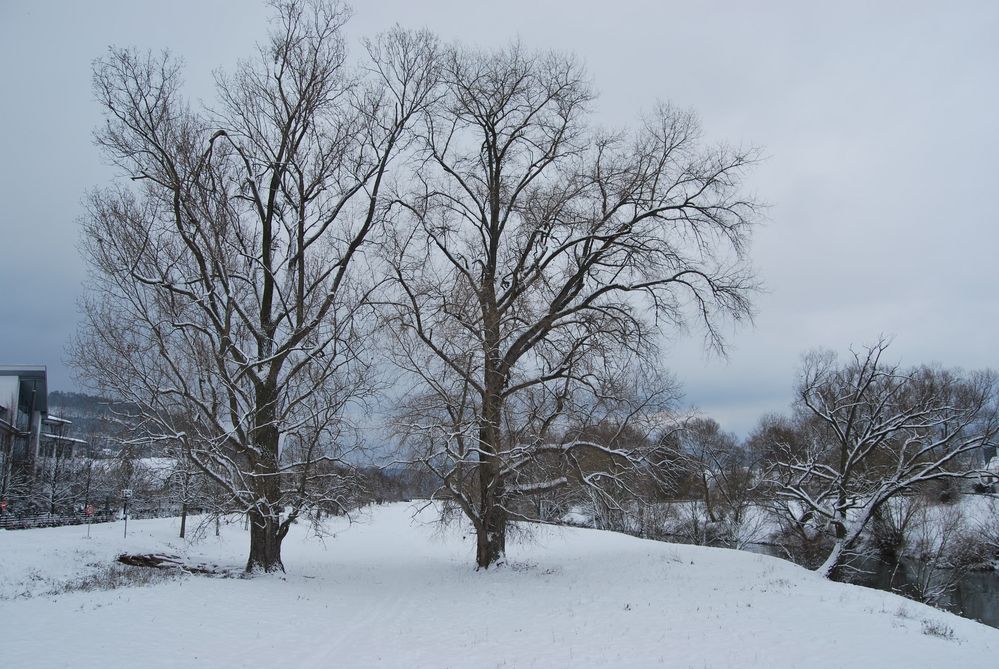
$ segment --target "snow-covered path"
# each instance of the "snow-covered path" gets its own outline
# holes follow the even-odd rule
[[[472,570],[473,537],[414,520],[410,505],[391,505],[360,514],[352,525],[336,520],[324,542],[298,527],[285,542],[284,558],[290,574],[244,580],[188,576],[149,586],[45,595],[62,582],[121,551],[169,550],[238,569],[244,559],[246,534],[236,525],[191,547],[175,540],[176,520],[131,521],[128,540],[121,540],[121,523],[93,526],[90,541],[81,526],[0,533],[0,593],[34,595],[0,601],[0,667],[394,667],[901,667],[996,667],[999,654],[999,631],[883,592],[827,582],[787,562],[749,553],[652,542],[595,530],[541,527],[509,548],[510,565],[487,573]],[[929,628],[954,630],[952,640],[924,632]]]

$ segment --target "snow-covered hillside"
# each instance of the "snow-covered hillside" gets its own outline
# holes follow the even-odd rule
[[[474,537],[455,529],[442,531],[401,503],[362,512],[352,524],[335,520],[322,540],[300,526],[285,541],[284,558],[289,574],[248,579],[184,576],[148,585],[84,592],[63,585],[98,569],[120,551],[170,551],[238,570],[245,560],[246,534],[238,525],[224,527],[221,541],[210,534],[201,544],[187,545],[174,538],[176,520],[130,521],[128,539],[121,539],[121,523],[94,525],[89,541],[82,526],[0,533],[0,667],[341,667],[870,667],[995,667],[999,649],[999,631],[883,592],[828,582],[788,562],[743,552],[659,543],[596,530],[541,527],[511,544],[508,565],[487,573],[473,571]]]

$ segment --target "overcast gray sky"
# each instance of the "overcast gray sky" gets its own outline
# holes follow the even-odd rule
[[[502,2],[385,0],[358,4],[348,31],[355,40],[398,23],[478,45],[502,44],[519,36],[528,46],[572,51],[584,57],[601,96],[597,104],[601,124],[623,125],[661,98],[697,111],[710,138],[761,146],[768,158],[751,177],[751,188],[771,206],[754,242],[753,259],[769,292],[758,299],[757,326],[732,332],[728,360],[706,357],[697,332],[676,341],[668,360],[692,401],[728,429],[744,435],[764,412],[787,409],[800,353],[816,345],[841,350],[884,333],[896,336],[892,355],[906,363],[932,362],[969,368],[995,367],[999,316],[995,257],[999,244],[995,196],[999,194],[999,2],[640,2],[635,0],[556,2],[509,0]],[[191,96],[210,97],[210,71],[248,55],[265,30],[268,11],[261,2],[212,0],[49,2],[0,0],[0,102],[0,363],[48,364],[51,389],[75,388],[63,350],[77,323],[76,301],[86,274],[76,250],[81,199],[89,187],[106,184],[113,176],[91,144],[90,131],[101,118],[90,91],[90,64],[109,44],[169,49],[184,57]]]

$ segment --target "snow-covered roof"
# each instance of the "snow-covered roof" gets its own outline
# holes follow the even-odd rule
[[[82,439],[74,438],[60,435],[56,435],[51,433],[42,433],[42,438],[48,439],[56,441],[66,442],[80,444],[86,444],[87,442]]]
[[[68,425],[72,424],[72,421],[56,416],[52,414],[48,414],[44,419],[44,422],[49,424],[64,425]]]

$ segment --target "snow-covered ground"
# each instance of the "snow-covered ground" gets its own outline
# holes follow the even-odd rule
[[[442,531],[401,503],[360,513],[352,524],[336,519],[322,541],[300,526],[285,541],[284,558],[289,574],[248,579],[183,576],[150,585],[81,592],[64,585],[95,571],[119,552],[168,551],[238,570],[245,558],[246,533],[236,524],[193,545],[175,539],[176,519],[129,521],[129,537],[123,540],[121,523],[94,525],[90,540],[81,526],[0,533],[0,667],[141,667],[697,667],[963,667],[995,667],[999,653],[999,631],[885,592],[828,582],[789,562],[744,552],[662,543],[588,529],[540,527],[510,545],[508,566],[479,573],[472,569],[473,538],[459,529]]]

